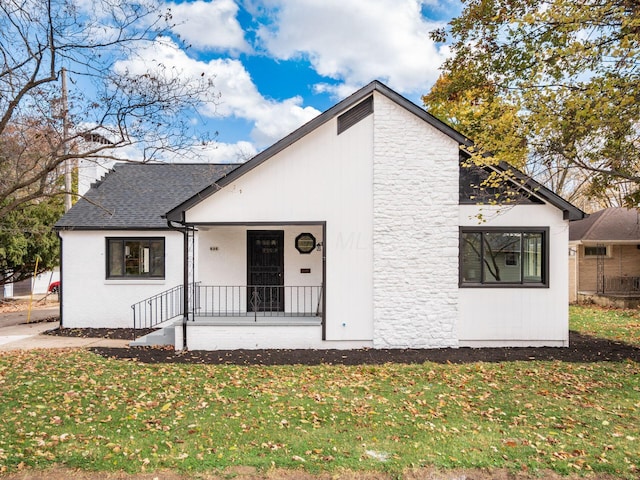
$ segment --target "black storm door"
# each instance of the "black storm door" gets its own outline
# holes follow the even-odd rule
[[[284,312],[284,231],[278,230],[270,230],[258,231],[248,230],[247,235],[247,276],[248,280],[247,297],[247,310],[254,312]]]

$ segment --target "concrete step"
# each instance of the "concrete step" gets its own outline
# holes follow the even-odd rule
[[[130,342],[129,346],[152,346],[175,345],[175,327],[172,325],[160,329]]]

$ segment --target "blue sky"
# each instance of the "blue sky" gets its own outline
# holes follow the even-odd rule
[[[185,51],[169,40],[145,49],[138,58],[125,60],[129,66],[147,55],[187,73],[204,72],[214,76],[214,84],[221,97],[216,109],[203,108],[192,121],[200,127],[219,132],[215,147],[207,153],[211,161],[237,161],[244,160],[270,145],[370,81],[377,78],[419,105],[420,96],[428,91],[438,76],[438,69],[448,53],[447,45],[435,45],[429,38],[429,31],[444,25],[461,10],[460,0],[199,0],[161,3],[161,7],[171,8],[175,25],[172,32],[191,46]]]

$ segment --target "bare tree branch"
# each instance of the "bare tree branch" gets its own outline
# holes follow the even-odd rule
[[[0,0],[0,217],[20,206],[63,191],[59,181],[61,164],[80,159],[103,161],[114,159],[148,161],[160,158],[167,153],[178,154],[210,140],[194,131],[187,118],[204,105],[215,106],[218,99],[212,79],[203,73],[195,78],[147,58],[144,69],[134,71],[120,66],[123,60],[132,59],[142,62],[141,52],[146,48],[176,46],[177,39],[170,37],[170,11],[162,12],[153,0],[143,0],[133,3],[122,0],[102,0],[91,3],[92,11],[83,10],[84,3],[71,0]],[[63,65],[77,85],[69,94],[69,111],[62,111],[59,73]],[[70,126],[70,134],[64,137],[62,127],[64,114]],[[122,154],[126,150],[136,152],[133,157]],[[104,138],[105,142],[90,140]]]

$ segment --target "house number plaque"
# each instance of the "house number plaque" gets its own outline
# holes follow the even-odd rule
[[[316,247],[316,240],[314,236],[310,233],[302,233],[296,237],[295,242],[295,248],[302,254],[308,254],[312,252]]]

